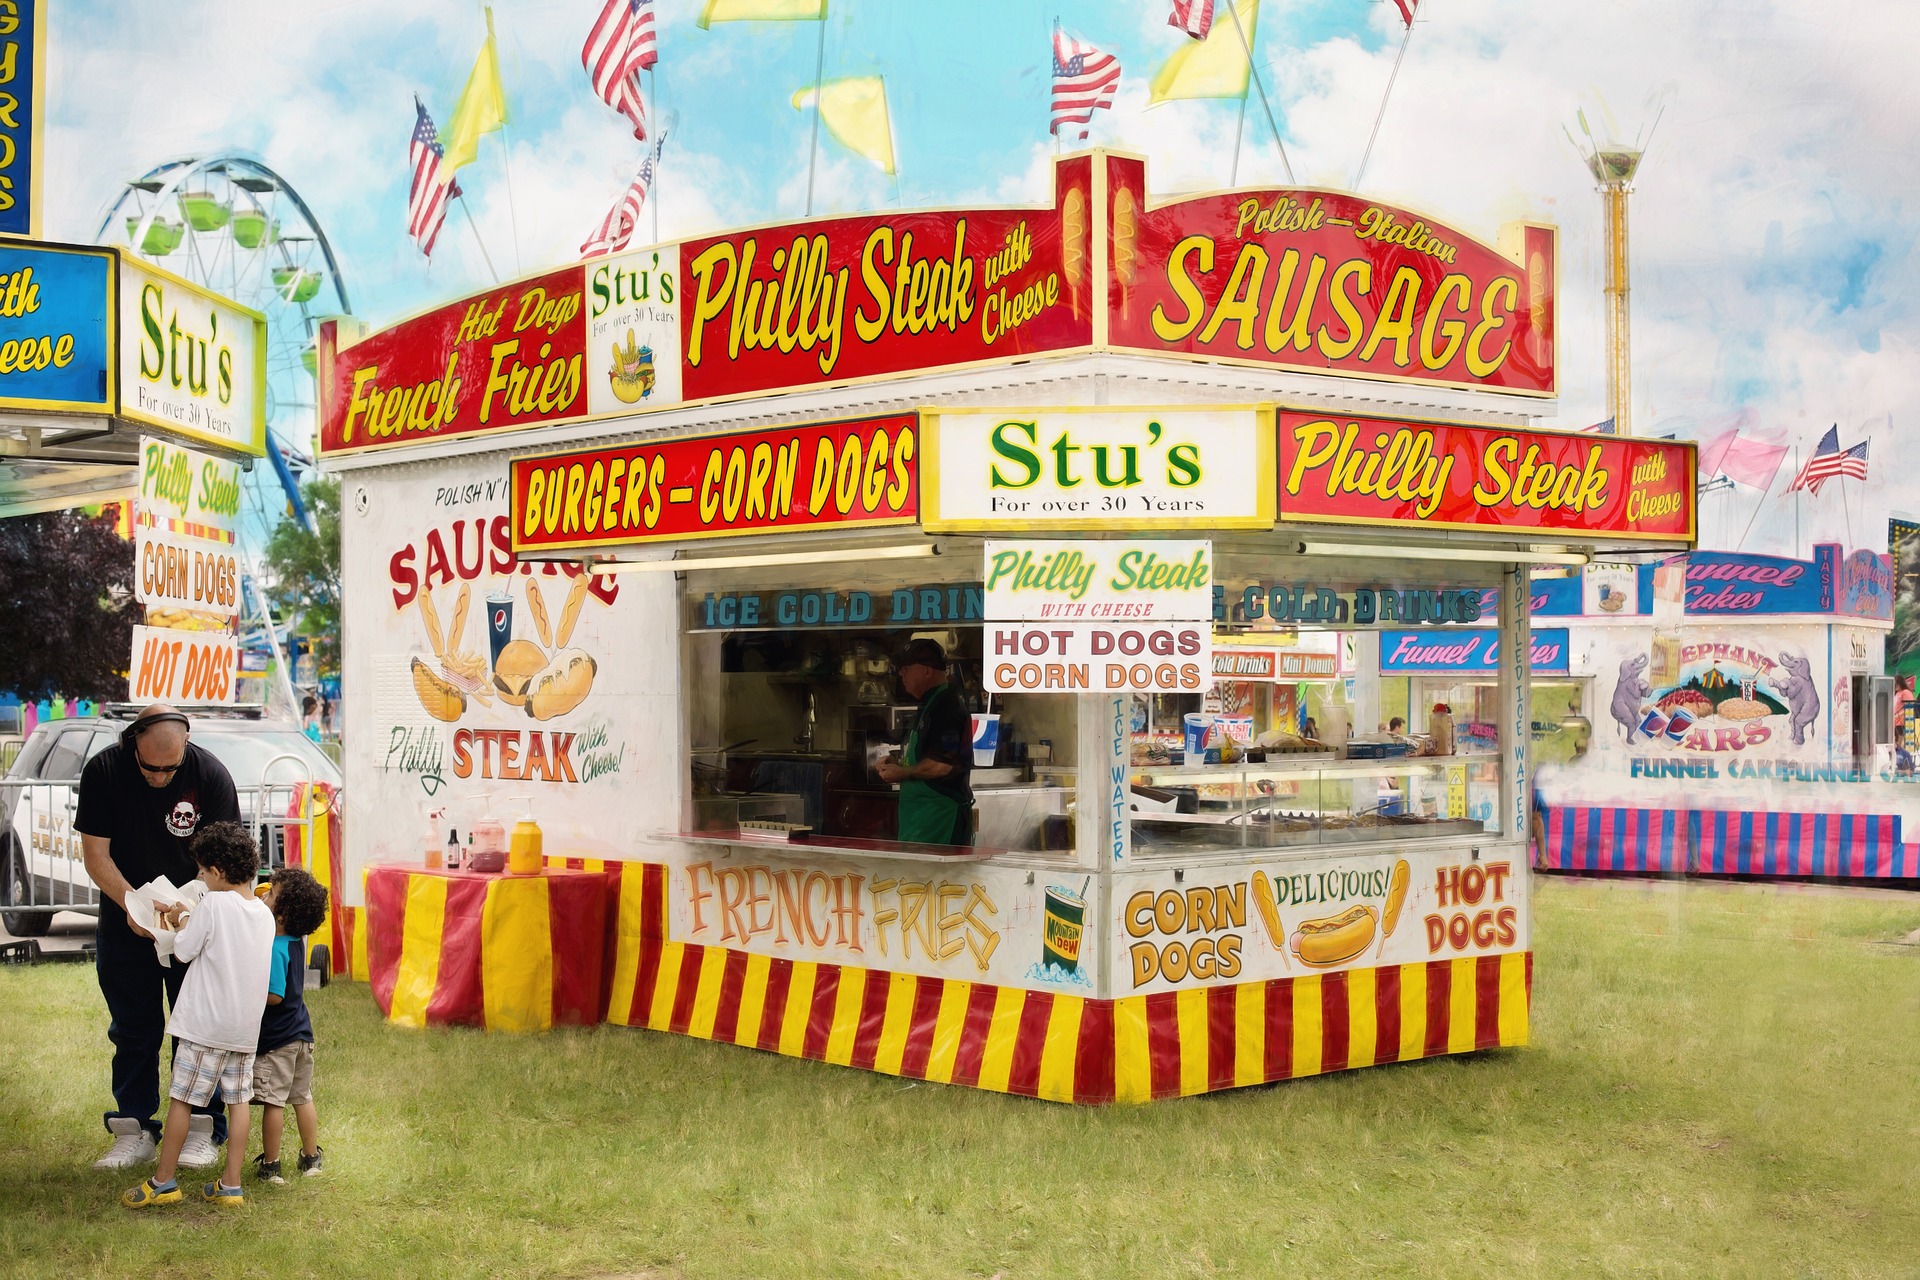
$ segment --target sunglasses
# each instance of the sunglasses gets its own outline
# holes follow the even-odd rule
[[[168,765],[157,765],[148,763],[136,753],[135,758],[137,766],[144,772],[167,775],[171,775],[179,771],[184,766],[184,756],[181,761]]]

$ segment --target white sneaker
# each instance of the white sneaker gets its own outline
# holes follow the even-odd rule
[[[154,1160],[157,1154],[157,1147],[151,1135],[137,1118],[115,1117],[107,1120],[107,1126],[114,1139],[108,1151],[92,1165],[97,1169],[123,1169],[145,1164]]]
[[[221,1161],[220,1153],[212,1138],[213,1119],[209,1115],[190,1115],[188,1134],[183,1144],[178,1160],[180,1167],[201,1169],[213,1167]]]

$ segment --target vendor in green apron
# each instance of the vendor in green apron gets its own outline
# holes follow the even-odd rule
[[[973,797],[969,783],[972,738],[971,717],[959,693],[948,683],[946,654],[938,642],[921,637],[912,641],[894,662],[903,687],[919,703],[900,763],[881,763],[876,770],[885,781],[899,783],[898,828],[901,841],[945,845],[971,845]]]

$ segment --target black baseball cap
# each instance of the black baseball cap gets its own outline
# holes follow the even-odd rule
[[[912,665],[924,665],[944,671],[947,665],[947,658],[943,648],[937,641],[924,637],[911,640],[895,657],[894,664],[897,669]]]

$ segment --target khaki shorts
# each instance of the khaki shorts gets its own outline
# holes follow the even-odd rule
[[[313,1042],[300,1040],[288,1043],[268,1053],[258,1055],[254,1066],[252,1084],[253,1101],[257,1104],[280,1107],[294,1106],[310,1102],[312,1096]]]

